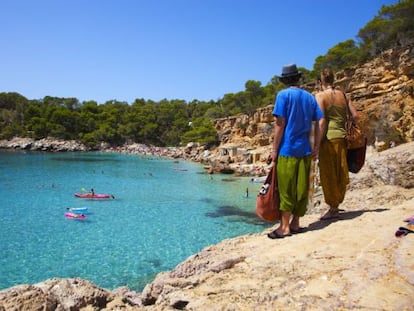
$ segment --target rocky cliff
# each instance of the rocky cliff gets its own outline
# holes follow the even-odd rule
[[[351,98],[359,113],[361,124],[365,131],[368,138],[368,144],[379,151],[387,149],[391,145],[396,145],[414,141],[414,49],[409,48],[402,50],[387,50],[379,57],[367,63],[336,73],[336,84],[344,89]],[[214,121],[219,136],[220,146],[214,150],[205,150],[204,146],[190,144],[183,148],[159,150],[154,151],[140,145],[128,145],[118,148],[114,151],[134,153],[145,153],[170,156],[201,162],[211,166],[210,172],[235,173],[253,175],[259,167],[261,176],[265,173],[262,169],[266,159],[270,152],[273,136],[274,118],[272,114],[273,104],[263,108],[257,109],[253,115],[241,114],[234,116],[218,119]],[[76,142],[67,142],[49,138],[38,141],[25,138],[16,138],[10,141],[0,141],[0,148],[51,151],[75,151],[86,150],[86,147]],[[310,92],[316,92],[315,84],[310,83],[304,86]],[[109,148],[103,145],[103,149]]]
[[[366,131],[368,139],[368,144],[380,149],[386,149],[392,141],[397,144],[414,141],[414,50],[410,48],[402,50],[388,50],[379,57],[365,64],[336,73],[336,85],[341,86],[351,98],[359,113],[361,124]],[[265,152],[269,150],[265,148],[272,142],[272,131],[274,119],[272,115],[273,105],[259,109],[251,116],[243,114],[226,118],[215,120],[215,126],[218,132],[222,146],[237,146],[241,148],[258,148]],[[314,85],[310,84],[305,86],[308,91],[315,92]]]

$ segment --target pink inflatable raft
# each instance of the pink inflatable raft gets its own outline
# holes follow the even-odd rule
[[[82,214],[78,214],[70,212],[66,212],[64,215],[66,218],[71,219],[79,219],[81,220],[86,219],[86,215]]]
[[[75,197],[81,198],[92,199],[114,199],[115,197],[113,195],[109,194],[93,194],[93,195],[89,193],[74,193]]]

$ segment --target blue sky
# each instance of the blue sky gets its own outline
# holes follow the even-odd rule
[[[350,39],[356,40],[357,32],[377,14],[382,5],[395,4],[397,0],[292,0],[288,1],[268,0],[0,0],[0,35],[2,42],[0,50],[0,92],[17,92],[29,99],[40,99],[46,96],[75,97],[81,101],[94,100],[100,103],[115,100],[131,103],[138,97],[157,101],[164,99],[182,99],[189,102],[195,99],[203,101],[218,100],[228,93],[243,91],[246,80],[256,80],[265,85],[276,75],[280,75],[283,64],[293,63],[311,70],[317,56],[326,54],[329,49],[338,43]]]

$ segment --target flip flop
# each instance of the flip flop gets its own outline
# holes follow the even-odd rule
[[[408,218],[404,219],[404,222],[410,222],[414,221],[414,215]]]
[[[285,234],[287,235],[280,234],[276,231],[278,230],[274,230],[274,231],[268,234],[267,236],[271,239],[280,239],[284,238],[288,236],[290,236],[293,234]]]
[[[399,229],[395,232],[395,236],[397,237],[401,237],[405,236],[410,233],[414,233],[414,231],[404,227],[399,227]]]
[[[300,227],[296,230],[292,229],[290,229],[290,231],[292,234],[297,234],[302,233],[307,231],[307,228],[305,227]]]

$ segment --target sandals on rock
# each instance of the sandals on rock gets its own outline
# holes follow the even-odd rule
[[[414,222],[414,215],[408,218],[404,219],[404,222]]]
[[[290,230],[291,234],[297,234],[302,233],[307,231],[307,228],[305,227],[299,227],[299,228],[295,230],[291,228]]]
[[[277,230],[275,230],[273,231],[267,235],[270,239],[281,239],[292,235],[291,233],[284,235],[277,232]]]
[[[322,220],[327,220],[338,219],[339,217],[339,210],[330,209],[319,219]]]
[[[406,235],[410,233],[414,233],[414,231],[409,229],[405,227],[399,227],[399,229],[395,232],[395,236],[398,237],[406,236]]]

